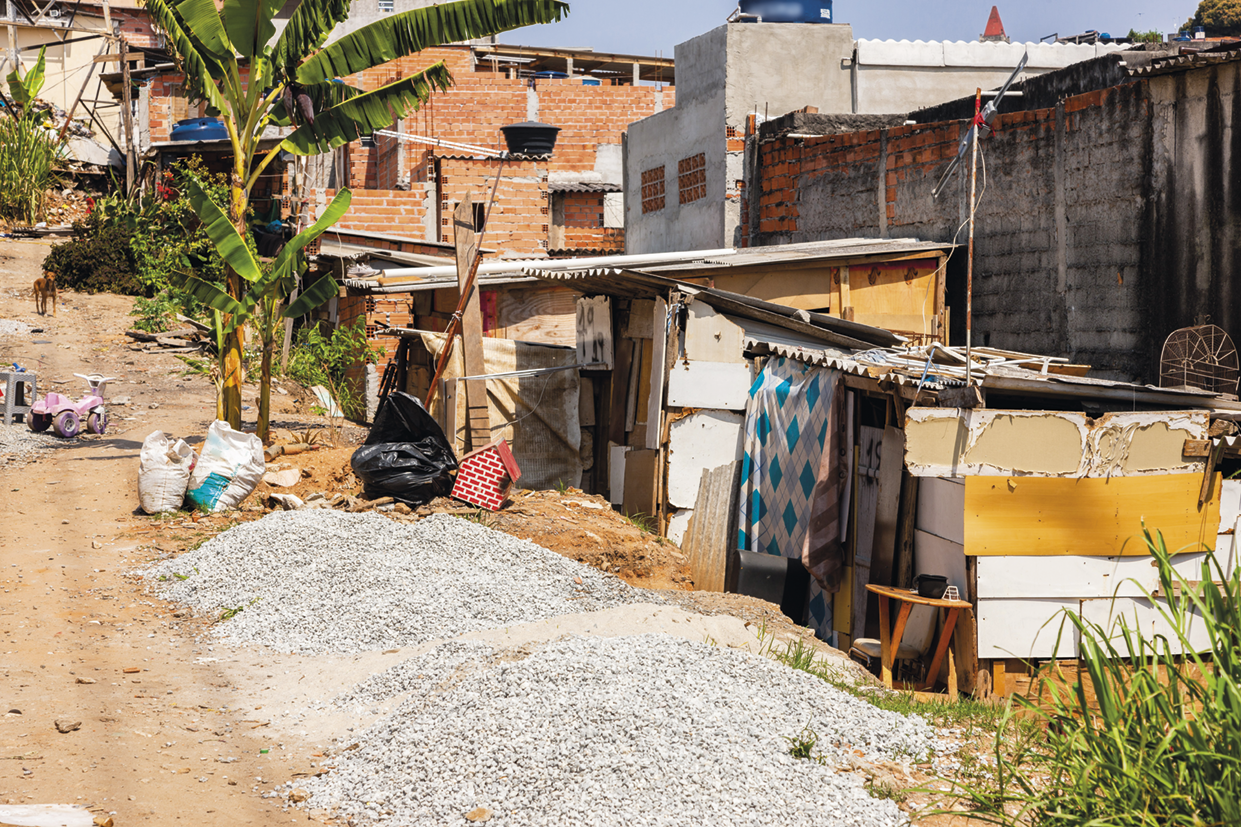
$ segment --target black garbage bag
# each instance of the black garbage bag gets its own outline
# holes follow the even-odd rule
[[[351,465],[354,473],[363,483],[365,496],[370,499],[389,497],[411,505],[420,505],[451,492],[457,462],[453,450],[442,429],[418,399],[406,393],[392,393],[381,406],[365,444],[352,454]]]

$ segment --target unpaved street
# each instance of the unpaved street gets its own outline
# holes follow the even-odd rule
[[[0,337],[0,363],[15,362],[38,373],[40,395],[50,388],[77,397],[82,383],[72,374],[98,372],[118,378],[109,388],[109,398],[131,397],[131,405],[114,408],[108,434],[58,443],[25,467],[0,469],[4,494],[0,538],[0,715],[0,804],[85,804],[98,816],[114,812],[116,825],[219,824],[271,824],[308,819],[304,813],[287,814],[251,791],[309,769],[311,757],[265,739],[260,710],[230,708],[230,683],[215,663],[196,663],[193,638],[200,628],[175,607],[148,599],[127,571],[157,552],[147,547],[161,543],[158,523],[137,510],[137,458],[142,439],[155,428],[176,435],[203,435],[214,414],[214,391],[205,379],[180,377],[182,364],[169,355],[130,353],[124,337],[131,300],[124,297],[62,293],[56,318],[37,316],[29,291],[48,244],[0,240],[0,319],[23,322],[43,332]],[[81,727],[62,735],[55,722]]]

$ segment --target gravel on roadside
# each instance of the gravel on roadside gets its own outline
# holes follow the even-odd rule
[[[870,798],[859,776],[847,771],[861,759],[916,760],[939,748],[938,735],[924,720],[881,710],[808,674],[748,653],[660,635],[616,638],[565,637],[521,659],[480,657],[466,650],[433,651],[401,666],[398,683],[411,693],[397,710],[344,745],[350,747],[324,762],[336,767],[326,775],[289,783],[280,793],[298,787],[311,795],[305,807],[334,809],[351,823],[383,822],[408,826],[455,824],[479,808],[492,811],[489,827],[577,824],[634,827],[685,825],[840,825],[844,827],[887,827],[907,822],[895,802]],[[374,679],[353,700],[375,695]],[[793,757],[799,745],[806,757]]]
[[[0,422],[0,468],[13,468],[22,466],[36,459],[40,453],[50,448],[63,444],[64,441],[47,432],[34,434],[24,423],[16,423],[7,426]]]
[[[459,517],[436,515],[412,525],[402,525],[378,514],[350,514],[327,510],[278,512],[228,530],[195,549],[146,571],[167,598],[188,604],[200,612],[229,615],[215,630],[220,640],[234,645],[261,644],[283,652],[305,654],[377,651],[455,637],[461,634],[659,599],[615,578],[538,546]]]

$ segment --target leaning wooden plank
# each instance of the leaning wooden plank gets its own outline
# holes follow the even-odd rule
[[[682,550],[686,554],[696,590],[723,592],[725,587],[728,556],[732,548],[733,529],[740,462],[731,462],[714,469],[703,471],[690,529],[686,536]]]
[[[1169,552],[1194,551],[1204,544],[1214,548],[1220,520],[1220,485],[1213,485],[1214,496],[1200,509],[1197,504],[1202,481],[1200,474],[1171,474],[1159,476],[1070,479],[1026,477],[967,477],[965,488],[964,546],[966,554],[979,556],[1036,555],[1136,556],[1149,554],[1142,535],[1142,526],[1163,533]]]

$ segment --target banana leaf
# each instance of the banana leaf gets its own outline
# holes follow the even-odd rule
[[[326,82],[305,87],[299,87],[301,93],[306,94],[310,98],[314,112],[318,113],[331,108],[343,101],[364,94],[364,90],[346,84],[333,81]],[[278,126],[290,126],[293,122],[282,99],[273,106],[271,113],[272,123]]]
[[[182,0],[175,6],[175,11],[185,23],[185,27],[196,41],[200,52],[204,52],[217,61],[223,60],[233,56],[234,50],[213,0]]]
[[[19,71],[19,67],[10,72],[7,77],[10,93],[16,103],[24,109],[37,97],[43,86],[45,79],[45,60],[46,46],[42,46],[40,50],[34,66],[23,76]]]
[[[331,108],[318,112],[313,123],[304,123],[285,139],[281,147],[295,154],[304,155],[320,154],[390,126],[395,118],[401,118],[409,111],[419,109],[434,89],[445,90],[451,86],[452,78],[443,62],[434,65],[422,72],[399,80],[370,92],[355,95],[342,100]]]
[[[216,249],[227,264],[246,281],[253,282],[260,280],[262,272],[252,253],[226,214],[211,199],[198,182],[193,179],[187,179],[186,187],[191,205]]]
[[[246,58],[262,55],[266,46],[276,34],[273,19],[284,5],[283,0],[224,0],[221,14],[230,40],[236,51]]]
[[[188,28],[179,14],[163,0],[143,0],[144,6],[154,24],[162,31],[169,44],[169,50],[176,58],[179,66],[185,74],[186,87],[190,98],[204,100],[219,112],[230,112],[230,106],[216,85],[216,81],[226,76],[226,61],[235,60],[231,55],[217,59],[207,48]]]
[[[320,278],[307,285],[295,300],[284,310],[282,315],[287,318],[296,318],[309,312],[338,294],[339,287],[330,274],[324,273]]]
[[[344,77],[435,46],[472,40],[529,25],[556,22],[569,12],[569,4],[555,0],[459,0],[454,2],[421,8],[385,17],[326,46],[298,66],[295,79],[303,85],[321,82],[334,77]]]
[[[280,35],[272,51],[271,58],[274,65],[287,77],[293,77],[299,61],[320,49],[334,28],[348,17],[351,6],[350,0],[301,0],[284,30]]]
[[[337,193],[331,202],[314,224],[302,231],[285,245],[273,262],[272,272],[278,276],[291,275],[303,249],[335,224],[348,210],[351,204],[352,194],[350,190],[344,189]]]

